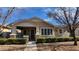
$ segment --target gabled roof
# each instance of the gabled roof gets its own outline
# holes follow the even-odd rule
[[[24,19],[17,21],[14,22],[9,24],[9,25],[13,25],[17,23],[20,23],[25,22],[29,20],[33,20],[34,19],[39,20],[52,26],[54,26],[54,25],[46,21],[45,21],[42,19],[38,17],[31,17],[33,18],[25,19]]]

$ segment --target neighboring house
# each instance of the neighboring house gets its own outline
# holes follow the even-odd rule
[[[11,32],[11,28],[7,26],[2,26],[1,30],[3,31],[1,32]],[[1,26],[0,25],[0,27],[1,27]]]
[[[51,38],[57,36],[59,36],[60,32],[59,31],[60,29],[53,25],[49,23],[48,22],[41,19],[37,17],[32,17],[34,18],[27,19],[13,23],[12,26],[12,30],[11,37],[16,38],[18,34],[18,33],[23,35],[20,36],[24,35],[22,36],[24,37],[28,37],[30,41],[33,41],[37,38]]]
[[[67,27],[63,26],[65,27],[60,27],[59,25],[60,31],[60,36],[63,37],[69,37],[70,35],[71,34],[67,31]],[[79,26],[75,31],[75,36],[79,36]]]
[[[63,24],[63,26],[57,26],[59,29],[60,34],[59,32],[59,37],[69,37],[70,35],[70,34],[67,30],[67,26],[66,28]]]
[[[9,38],[11,36],[9,36],[11,32],[11,27],[7,26],[1,26],[0,24],[1,29],[0,27],[1,31],[0,29],[1,33],[0,31],[0,36],[3,37]]]

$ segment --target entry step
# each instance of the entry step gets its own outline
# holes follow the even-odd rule
[[[30,41],[26,44],[36,44],[36,42],[34,41]]]

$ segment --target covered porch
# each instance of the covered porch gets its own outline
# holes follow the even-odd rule
[[[13,27],[12,30],[11,38],[28,38],[28,41],[36,41],[36,36],[39,35],[40,35],[39,28],[40,27],[33,27],[29,26],[31,27],[25,26],[27,27],[19,26],[15,26],[17,27]]]
[[[26,37],[28,37],[29,41],[35,41],[36,29],[36,27],[24,27],[18,26],[15,28],[20,30],[20,33],[17,31],[16,30],[17,34],[21,34],[21,36]],[[19,37],[18,35],[17,37]]]

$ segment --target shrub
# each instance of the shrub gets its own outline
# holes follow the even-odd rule
[[[9,39],[5,42],[8,44],[25,44],[26,43],[26,39]]]
[[[74,40],[70,37],[59,37],[55,38],[49,38],[41,39],[37,39],[37,43],[46,43],[59,42],[64,42],[68,41],[72,41]]]
[[[37,43],[43,43],[47,40],[44,39],[37,39]]]
[[[69,41],[73,41],[73,38],[71,37],[58,37],[57,39],[56,37],[56,42],[64,42]]]
[[[26,39],[21,38],[20,40],[20,38],[16,39],[17,38],[13,39],[15,38],[11,39],[13,38],[8,39],[2,38],[0,40],[0,44],[26,44]]]
[[[55,39],[51,38],[53,39],[49,38],[45,38],[47,39],[37,39],[37,43],[49,43],[47,42],[52,43],[50,42],[55,42]]]
[[[26,40],[24,39],[20,40],[22,39],[16,39],[18,40],[14,40],[13,43],[14,44],[25,44],[26,42]]]
[[[50,42],[48,43],[56,42],[56,38],[48,38],[43,40],[47,40],[44,42],[46,43]]]
[[[0,44],[2,44],[0,45],[5,44],[6,40],[4,40],[0,39]]]

